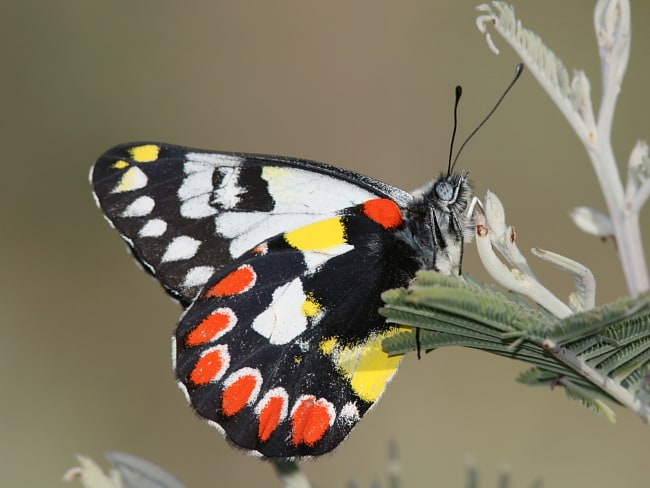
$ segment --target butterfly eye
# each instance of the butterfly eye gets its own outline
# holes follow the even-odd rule
[[[454,194],[454,190],[451,184],[447,181],[440,181],[435,184],[435,190],[436,196],[440,199],[444,201],[448,201],[452,200]]]

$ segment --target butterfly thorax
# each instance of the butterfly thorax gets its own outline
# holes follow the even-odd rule
[[[407,230],[404,235],[405,239],[409,240],[419,249],[418,258],[422,269],[434,269],[444,274],[459,274],[462,257],[463,246],[472,236],[471,230],[473,219],[466,213],[471,196],[471,188],[466,173],[452,173],[448,175],[443,175],[413,192],[414,200],[406,209]]]

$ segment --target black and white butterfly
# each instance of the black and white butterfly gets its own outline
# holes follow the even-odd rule
[[[97,203],[143,264],[186,309],[174,338],[174,365],[179,383],[197,413],[217,427],[236,445],[268,457],[318,456],[336,447],[382,394],[402,358],[388,356],[381,350],[382,339],[401,330],[378,315],[383,290],[407,285],[418,269],[435,269],[447,274],[459,272],[463,245],[472,222],[467,215],[470,188],[465,174],[447,173],[412,194],[359,174],[316,162],[280,157],[203,151],[156,143],[138,143],[115,146],[99,158],[91,173]]]

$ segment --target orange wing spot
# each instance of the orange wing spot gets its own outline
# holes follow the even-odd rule
[[[243,265],[229,274],[213,286],[205,293],[205,297],[220,297],[240,294],[250,289],[255,283],[256,279],[256,275],[253,269],[250,265]]]
[[[187,337],[185,341],[186,346],[193,347],[207,343],[215,339],[234,326],[237,319],[233,312],[229,309],[219,309],[214,313],[206,317]]]
[[[196,385],[205,385],[211,382],[216,381],[220,378],[228,367],[229,363],[229,357],[226,346],[220,345],[204,354],[198,360],[190,376],[190,382]]]
[[[222,397],[222,411],[227,416],[231,416],[236,414],[244,408],[251,398],[258,384],[258,379],[253,375],[244,375],[238,379],[224,390]]]
[[[272,434],[281,422],[286,400],[279,396],[275,397],[271,397],[259,414],[259,419],[258,436],[260,440],[264,442],[268,440]]]
[[[317,442],[321,440],[333,422],[334,413],[332,404],[321,398],[317,400],[314,396],[306,396],[297,406],[292,414],[293,444],[297,446],[302,443],[306,444],[311,447]]]
[[[402,213],[399,207],[394,201],[387,199],[374,199],[363,202],[362,210],[365,215],[382,226],[387,230],[391,230],[401,226],[403,223]]]

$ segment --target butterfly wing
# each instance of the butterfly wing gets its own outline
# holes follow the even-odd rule
[[[267,238],[335,215],[337,211],[376,197],[388,197],[404,208],[413,199],[409,193],[364,176],[320,163],[281,157],[203,151],[156,143],[134,143],[116,146],[101,156],[90,173],[96,200],[111,224],[119,231],[137,258],[163,285],[171,295],[187,306],[219,268]]]
[[[388,357],[381,349],[381,339],[400,330],[378,315],[381,291],[406,284],[418,268],[416,250],[399,236],[403,225],[401,209],[390,199],[376,199],[342,211],[338,215],[274,237],[252,249],[216,273],[184,315],[175,335],[175,367],[179,383],[196,411],[225,434],[230,441],[242,448],[269,457],[317,456],[335,448],[381,395],[397,368],[401,357]]]

